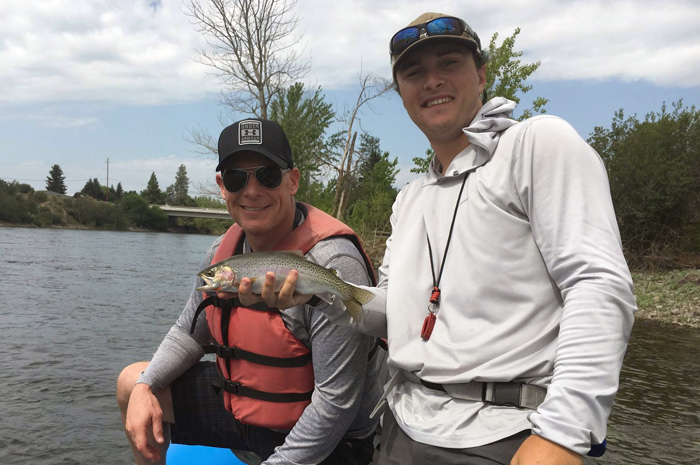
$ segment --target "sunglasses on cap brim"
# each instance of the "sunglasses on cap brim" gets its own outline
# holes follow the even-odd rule
[[[283,174],[290,170],[290,168],[282,169],[276,166],[260,166],[251,168],[231,169],[222,171],[222,180],[227,192],[235,193],[243,189],[247,184],[251,173],[253,173],[258,183],[266,189],[277,189],[281,184]]]
[[[397,56],[404,52],[408,47],[422,38],[432,36],[461,36],[473,39],[477,44],[478,49],[481,49],[480,41],[475,32],[461,19],[452,17],[441,17],[418,25],[406,27],[397,32],[392,38],[390,42],[390,50],[391,54]]]

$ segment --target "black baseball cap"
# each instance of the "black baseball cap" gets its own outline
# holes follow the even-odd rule
[[[218,142],[219,163],[215,171],[221,171],[223,164],[231,159],[235,154],[245,152],[253,152],[261,154],[272,161],[282,169],[294,167],[292,153],[287,137],[281,126],[276,122],[259,118],[253,118],[239,121],[225,128],[220,135]]]

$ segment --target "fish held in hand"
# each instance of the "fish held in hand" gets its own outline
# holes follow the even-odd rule
[[[266,251],[237,255],[214,264],[198,273],[207,285],[196,288],[198,291],[209,292],[217,291],[230,292],[237,292],[242,278],[247,277],[251,280],[253,293],[260,294],[265,280],[266,272],[274,272],[276,277],[274,292],[278,293],[291,270],[298,270],[298,279],[296,284],[295,293],[307,295],[318,294],[332,294],[340,298],[355,321],[360,321],[362,314],[362,305],[370,301],[375,296],[372,292],[359,288],[340,279],[334,269],[328,269],[307,260],[300,251]]]

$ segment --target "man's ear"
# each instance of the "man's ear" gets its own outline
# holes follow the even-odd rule
[[[222,197],[225,201],[225,196],[226,190],[223,181],[221,173],[217,172],[216,177],[216,182],[220,189]]]
[[[486,82],[487,64],[485,64],[478,70],[479,80],[479,88],[480,94],[484,92]]]
[[[298,168],[295,167],[290,170],[289,175],[290,173],[291,191],[291,195],[296,195],[297,192],[299,187],[300,173],[300,172]]]

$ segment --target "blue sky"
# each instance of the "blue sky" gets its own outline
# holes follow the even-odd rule
[[[178,165],[185,163],[192,185],[190,194],[196,195],[195,186],[213,180],[214,160],[197,154],[195,146],[186,140],[189,130],[199,127],[216,137],[225,124],[250,115],[227,115],[217,101],[222,83],[209,69],[192,59],[207,43],[183,13],[182,1],[124,0],[112,3],[99,0],[44,0],[33,2],[4,2],[0,3],[0,160],[0,178],[28,183],[42,190],[51,165],[59,164],[65,172],[69,195],[81,189],[87,180],[96,177],[105,185],[109,157],[109,185],[121,182],[124,189],[141,191],[154,171],[162,189],[173,182]],[[546,112],[565,118],[586,139],[595,126],[609,126],[616,109],[640,116],[683,98],[684,104],[700,106],[700,5],[696,0],[581,1],[577,0],[492,0],[488,2],[445,1],[432,3],[428,9],[463,17],[486,42],[496,31],[502,39],[521,27],[515,48],[524,52],[523,62],[542,61],[539,69],[529,80],[535,88],[522,99],[524,104],[537,95],[549,99]],[[356,98],[360,72],[390,77],[387,44],[391,35],[427,9],[423,1],[299,0],[294,11],[300,18],[296,48],[313,62],[305,83],[322,87],[327,100],[342,114]],[[382,149],[399,158],[398,186],[413,178],[411,158],[423,155],[429,143],[405,115],[399,97],[393,93],[376,101],[361,114],[361,129],[380,138]]]

